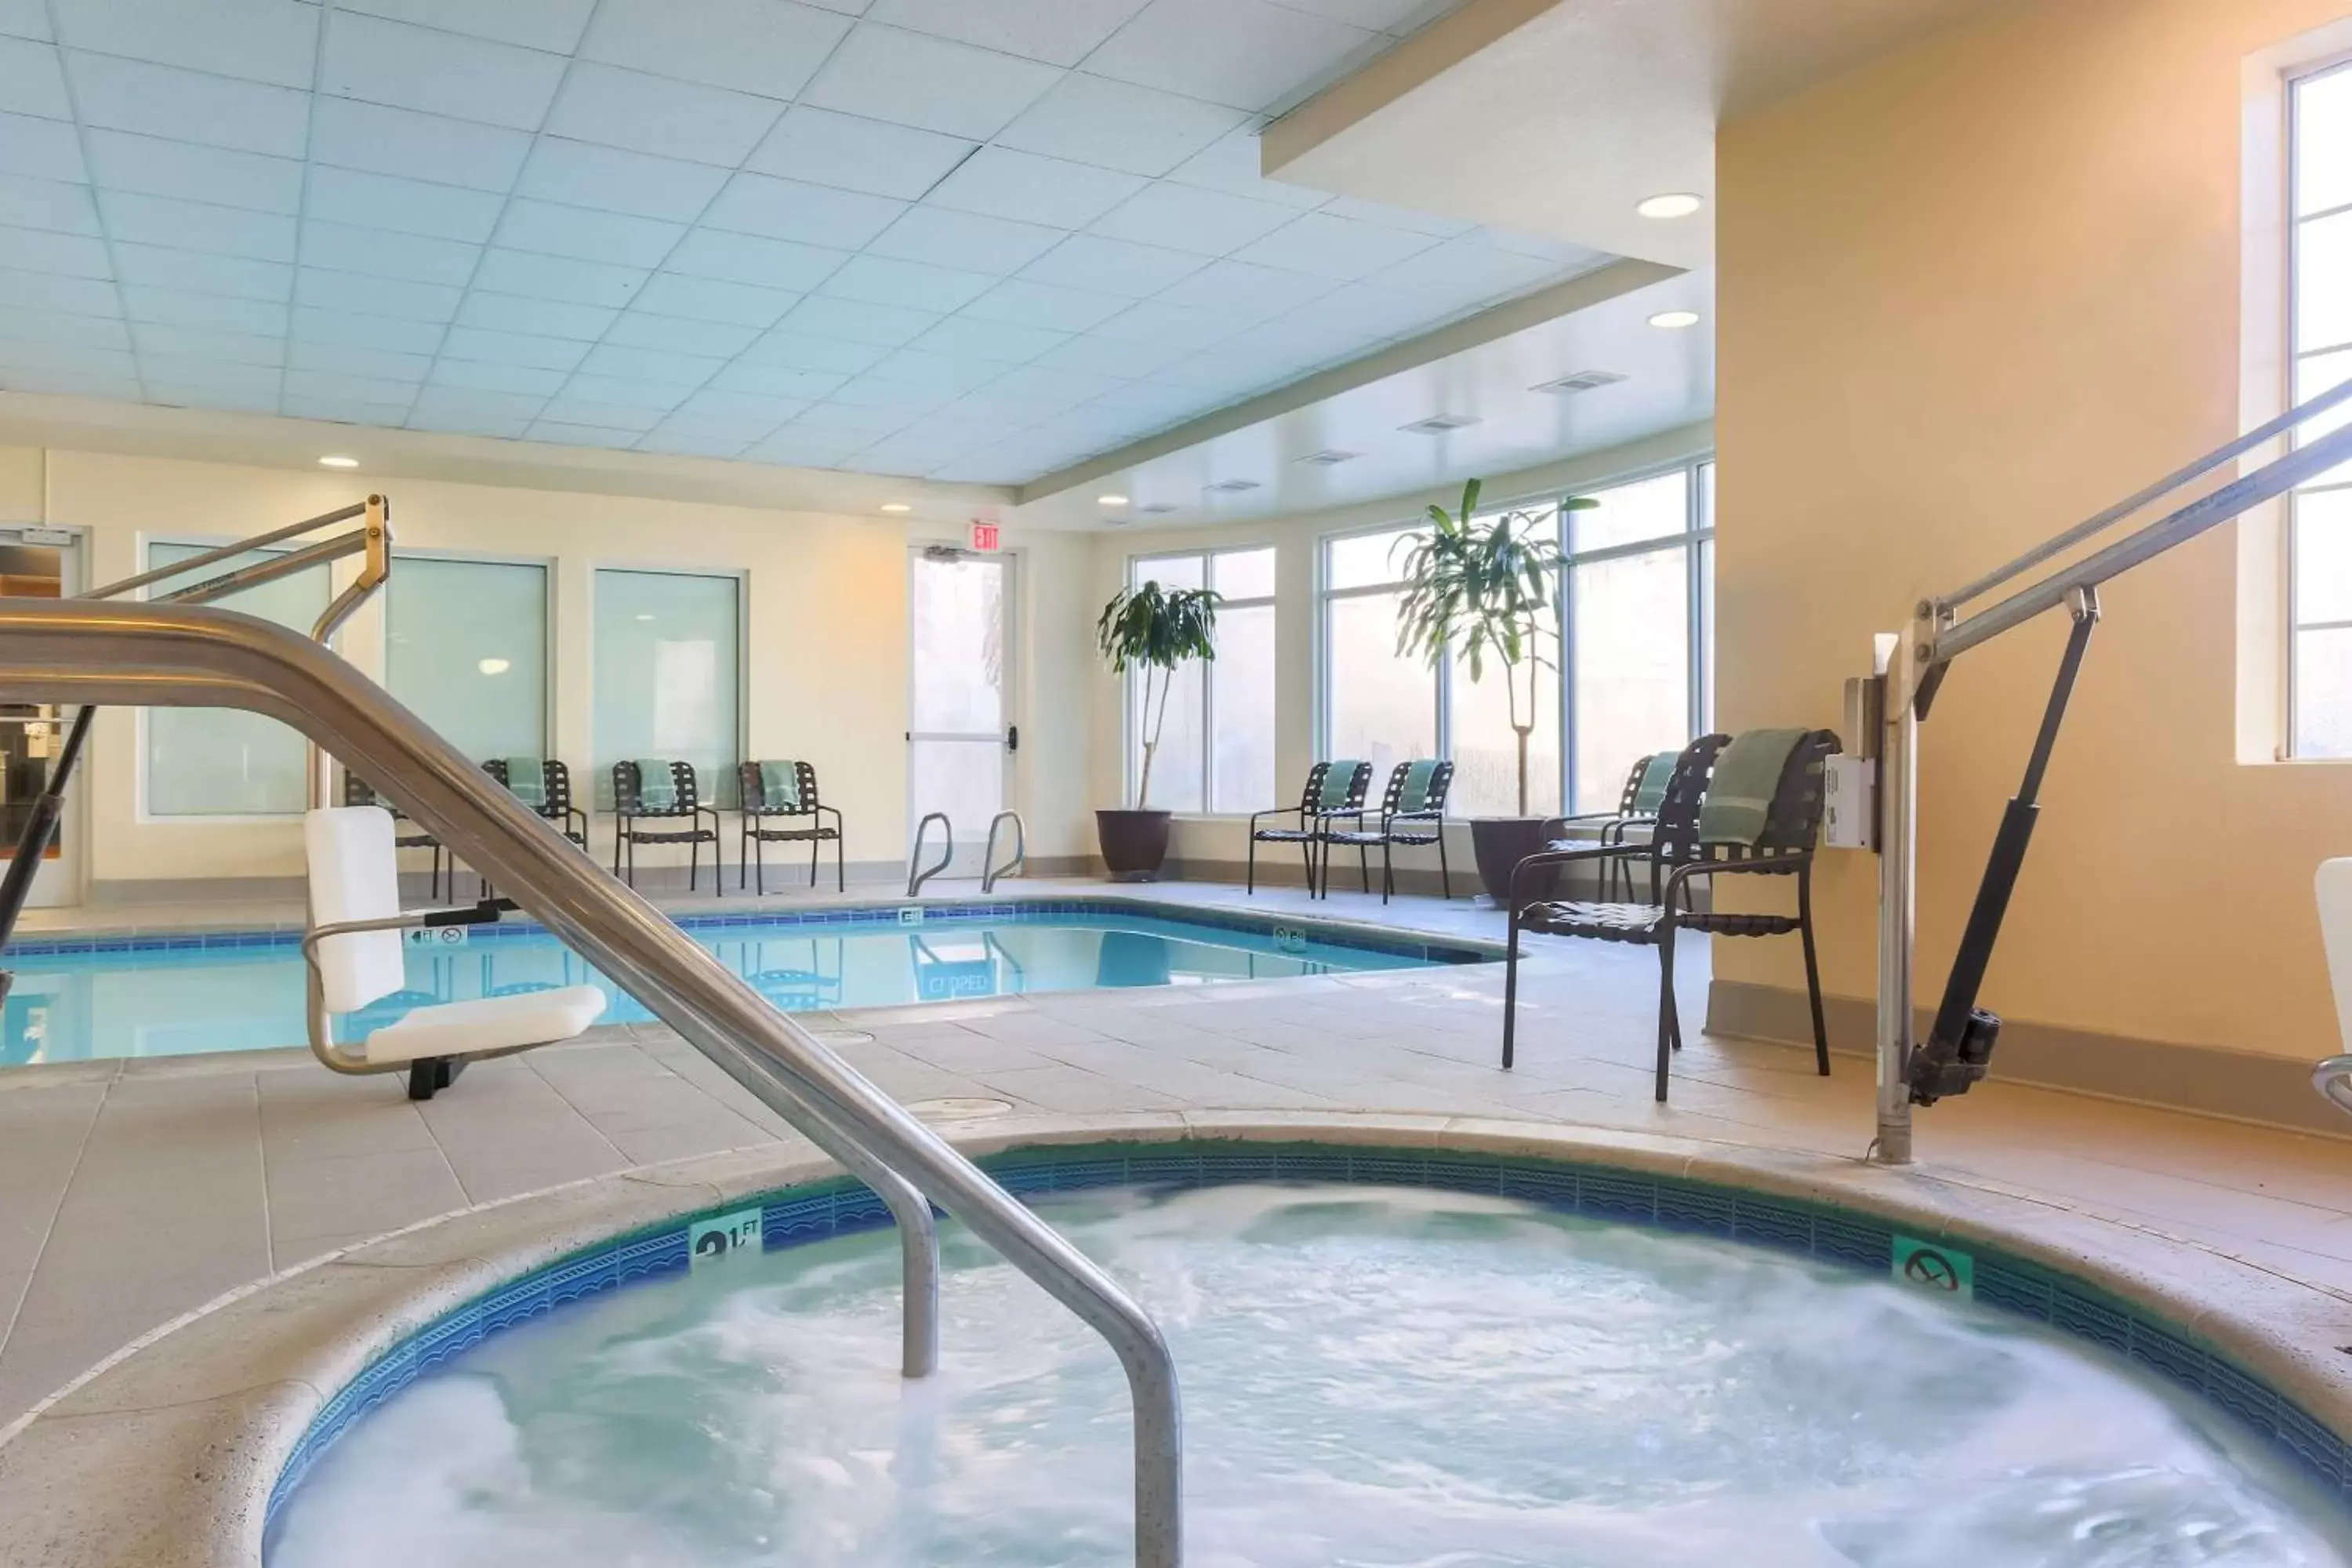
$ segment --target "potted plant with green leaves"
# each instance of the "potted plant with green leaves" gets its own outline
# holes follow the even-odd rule
[[[1399,612],[1399,652],[1423,656],[1433,668],[1456,659],[1475,683],[1492,672],[1503,682],[1517,752],[1517,816],[1474,818],[1471,824],[1475,858],[1486,891],[1498,904],[1507,900],[1510,875],[1521,858],[1543,847],[1546,817],[1530,815],[1529,762],[1544,668],[1558,669],[1557,657],[1547,657],[1546,641],[1559,637],[1557,600],[1562,560],[1559,540],[1528,511],[1507,511],[1486,520],[1475,516],[1482,483],[1474,478],[1465,484],[1458,513],[1433,503],[1427,510],[1428,527],[1404,536],[1401,577],[1406,584]],[[1578,497],[1562,503],[1566,510],[1587,510],[1599,503]]]
[[[1106,605],[1097,620],[1097,645],[1114,674],[1124,675],[1131,668],[1141,670],[1138,716],[1142,752],[1132,808],[1097,810],[1099,844],[1106,867],[1116,877],[1150,877],[1159,873],[1169,845],[1171,812],[1149,808],[1149,791],[1173,683],[1180,668],[1192,659],[1214,660],[1213,637],[1220,595],[1207,588],[1164,590],[1156,580],[1118,593]]]

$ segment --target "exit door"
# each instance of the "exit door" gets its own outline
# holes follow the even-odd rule
[[[1013,560],[934,545],[915,550],[911,562],[910,616],[909,846],[923,816],[944,812],[952,825],[955,851],[946,876],[976,878],[988,826],[1008,800],[1018,730],[1011,707],[1013,590]]]

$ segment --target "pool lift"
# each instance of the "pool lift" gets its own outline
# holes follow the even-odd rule
[[[1912,1109],[1966,1093],[1989,1074],[2002,1020],[1977,1001],[2038,816],[2041,786],[2101,607],[2098,591],[2106,582],[2352,459],[2352,424],[2328,431],[1965,616],[1961,608],[2052,561],[2226,464],[2281,439],[2352,398],[2350,380],[2260,426],[1948,595],[1917,601],[1906,631],[1878,635],[1871,675],[1848,681],[1849,732],[1863,738],[1864,762],[1875,763],[1874,847],[1879,855],[1876,1135],[1870,1151],[1877,1162],[1898,1166],[1913,1161]],[[1956,658],[2061,605],[2073,623],[2019,791],[2005,810],[1927,1039],[1914,1041],[1917,735]],[[2335,1103],[2352,1112],[2352,1055],[2321,1063],[2314,1080]]]

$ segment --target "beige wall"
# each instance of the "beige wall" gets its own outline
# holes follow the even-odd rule
[[[906,846],[907,580],[909,540],[929,537],[894,520],[779,512],[685,502],[405,479],[388,485],[398,546],[549,561],[552,566],[553,751],[584,776],[592,756],[592,573],[601,563],[747,574],[746,755],[805,757],[818,766],[828,802],[845,809],[851,861],[899,862]],[[0,519],[86,529],[89,568],[101,582],[137,572],[143,538],[227,540],[351,502],[371,488],[366,476],[226,466],[92,453],[0,451]],[[1083,852],[1092,837],[1072,803],[1088,755],[1087,706],[1075,697],[1066,629],[1077,619],[1091,547],[1072,536],[1007,533],[1021,566],[1018,672],[1023,746],[1015,787],[1038,856]],[[170,879],[285,877],[300,873],[299,829],[292,820],[212,821],[141,818],[135,712],[103,713],[89,752],[89,869],[94,887]],[[371,605],[342,634],[345,655],[372,674],[382,669],[382,622]],[[640,864],[681,857],[647,849]],[[593,841],[608,853],[603,822]]]
[[[2007,6],[1906,54],[1724,129],[1719,142],[1719,710],[1723,725],[1840,721],[1840,684],[1923,591],[1944,591],[2234,436],[2241,420],[2242,64],[2247,56],[2352,13],[2345,0],[2042,0]],[[2006,1016],[2137,1037],[2311,1057],[2335,1037],[2310,892],[2315,862],[2352,852],[2352,767],[2237,762],[2239,552],[2226,528],[2115,583],[2045,793],[2042,820],[1985,994]],[[1996,818],[2017,781],[2064,633],[2054,617],[1963,659],[1924,731],[1919,914],[1922,1001],[1938,992]],[[1865,855],[1832,852],[1823,881],[1823,958],[1831,991],[1873,992],[1874,866]],[[1800,984],[1792,943],[1723,943],[1719,977]]]

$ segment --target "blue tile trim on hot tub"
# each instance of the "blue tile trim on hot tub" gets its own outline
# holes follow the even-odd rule
[[[1428,1186],[1524,1200],[1555,1211],[1761,1245],[1843,1268],[1885,1274],[1891,1268],[1896,1227],[1864,1212],[1763,1194],[1747,1189],[1594,1164],[1444,1151],[1204,1141],[1014,1150],[980,1162],[1004,1188],[1022,1196],[1115,1186],[1168,1189],[1273,1180]],[[1976,1299],[2125,1355],[2240,1419],[2352,1507],[2352,1444],[2216,1349],[2137,1305],[2000,1249],[1970,1243]],[[494,1333],[579,1299],[688,1268],[688,1232],[699,1214],[625,1237],[538,1269],[448,1313],[373,1363],[321,1407],[273,1485],[267,1513],[273,1520],[291,1489],[349,1426],[431,1369]],[[759,1196],[765,1251],[887,1226],[890,1216],[878,1198],[862,1184],[839,1177]]]

